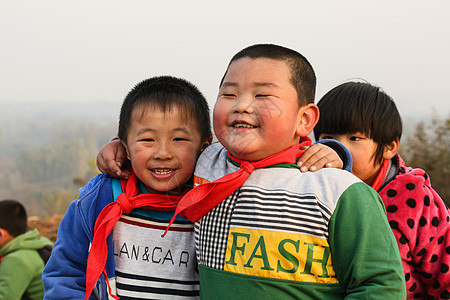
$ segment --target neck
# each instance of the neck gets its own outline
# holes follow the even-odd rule
[[[233,160],[238,162],[240,161],[257,162],[278,154],[283,152],[295,145],[299,145],[296,143],[294,144],[289,146],[288,148],[280,150],[280,151],[272,153],[265,153],[265,155],[260,155],[256,153],[249,154],[233,153],[227,150],[229,154],[233,159]]]
[[[177,189],[168,191],[158,191],[151,188],[144,184],[143,185],[146,191],[150,194],[170,195],[174,196],[178,196],[182,195],[184,190],[186,189],[184,185],[179,186]]]

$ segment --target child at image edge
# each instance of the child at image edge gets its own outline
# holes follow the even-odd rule
[[[408,299],[450,299],[450,239],[449,214],[445,204],[436,192],[431,188],[430,179],[424,170],[408,168],[397,153],[402,132],[402,123],[400,115],[392,98],[376,86],[363,82],[346,82],[334,88],[324,95],[318,104],[321,113],[319,122],[314,129],[315,140],[333,138],[344,144],[353,156],[353,174],[378,191],[385,205],[389,222],[398,244],[405,274]]]
[[[33,229],[27,232],[27,214],[23,205],[19,201],[6,199],[0,201],[0,299],[26,299],[39,300],[44,298],[44,291],[41,277],[45,262],[39,253],[40,249],[47,248],[49,252],[52,246],[52,242],[46,238],[39,236],[38,229]]]
[[[219,142],[206,148],[199,157],[194,174],[196,183],[200,184],[180,201],[177,210],[192,220],[199,219],[195,226],[196,247],[201,285],[201,298],[209,299],[404,299],[406,295],[405,282],[397,244],[387,221],[385,209],[379,195],[353,175],[343,170],[326,168],[315,172],[301,173],[289,158],[292,154],[301,155],[299,140],[304,140],[318,121],[319,113],[317,106],[313,104],[316,80],[314,72],[308,61],[298,52],[280,46],[261,44],[244,48],[232,58],[223,78],[213,113],[213,128]],[[218,199],[236,180],[241,185],[223,199]],[[195,191],[200,198],[189,197]]]
[[[198,298],[199,282],[193,235],[193,223],[178,216],[167,237],[161,238],[179,200],[192,186],[191,178],[198,155],[211,141],[209,109],[206,100],[197,88],[185,80],[167,76],[149,78],[135,86],[126,97],[121,108],[118,135],[123,142],[132,167],[129,180],[112,179],[104,174],[94,177],[80,192],[80,197],[71,204],[60,225],[53,253],[44,270],[43,279],[46,299],[109,299],[113,298],[130,299],[189,299]]]

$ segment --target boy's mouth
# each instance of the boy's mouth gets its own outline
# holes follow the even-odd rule
[[[150,170],[156,174],[161,175],[165,175],[170,173],[174,171],[176,169],[152,169]]]
[[[237,128],[256,128],[257,126],[252,125],[248,123],[242,122],[234,122],[232,125],[232,127]]]

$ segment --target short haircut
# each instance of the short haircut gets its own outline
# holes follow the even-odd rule
[[[210,113],[207,101],[203,95],[195,85],[183,79],[169,76],[161,76],[147,79],[137,84],[128,94],[124,100],[121,108],[118,132],[119,138],[126,143],[132,115],[134,108],[139,107],[146,109],[148,107],[161,109],[164,112],[170,111],[175,107],[179,108],[182,113],[185,113],[186,118],[193,118],[196,123],[203,142],[212,137],[210,117]]]
[[[317,141],[322,133],[333,134],[346,134],[358,132],[362,133],[377,143],[377,148],[374,154],[375,163],[382,161],[384,147],[397,139],[400,140],[402,132],[402,120],[393,99],[380,88],[369,83],[365,82],[355,82],[354,81],[344,83],[334,88],[325,94],[317,104],[320,111],[320,117],[318,122],[314,129],[315,138]]]
[[[12,236],[16,237],[26,232],[27,230],[27,216],[26,211],[23,205],[19,202],[15,200],[11,200],[0,200],[0,227],[8,231]]]
[[[312,66],[303,55],[296,51],[282,46],[270,44],[256,44],[243,49],[233,56],[229,63],[226,71],[220,83],[221,86],[231,64],[235,61],[241,58],[248,57],[253,59],[260,58],[266,58],[283,61],[287,63],[291,70],[290,79],[297,92],[299,106],[302,106],[308,103],[314,103],[316,86],[316,77]]]

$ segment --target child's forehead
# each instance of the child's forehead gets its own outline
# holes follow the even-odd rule
[[[194,130],[199,131],[197,119],[194,114],[186,107],[177,104],[173,104],[168,106],[163,107],[159,105],[153,103],[151,104],[140,104],[133,107],[132,112],[132,120],[130,121],[140,122],[145,119],[146,121],[154,119],[152,117],[158,116],[157,120],[161,118],[164,120],[165,119],[177,120],[177,121]]]
[[[244,76],[238,76],[244,74],[246,76],[251,75],[256,78],[261,79],[267,78],[271,79],[275,78],[279,80],[286,80],[290,82],[291,72],[290,66],[287,62],[283,60],[264,57],[253,58],[247,57],[243,57],[234,61],[230,64],[226,74],[225,75],[225,81],[230,80],[238,80]]]
[[[171,104],[163,107],[163,106],[153,103],[142,103],[134,106],[132,110],[132,116],[137,118],[141,118],[150,115],[155,115],[157,114],[162,115],[165,117],[173,117],[178,118],[181,120],[193,119],[193,115],[187,107],[183,107],[177,104]]]

